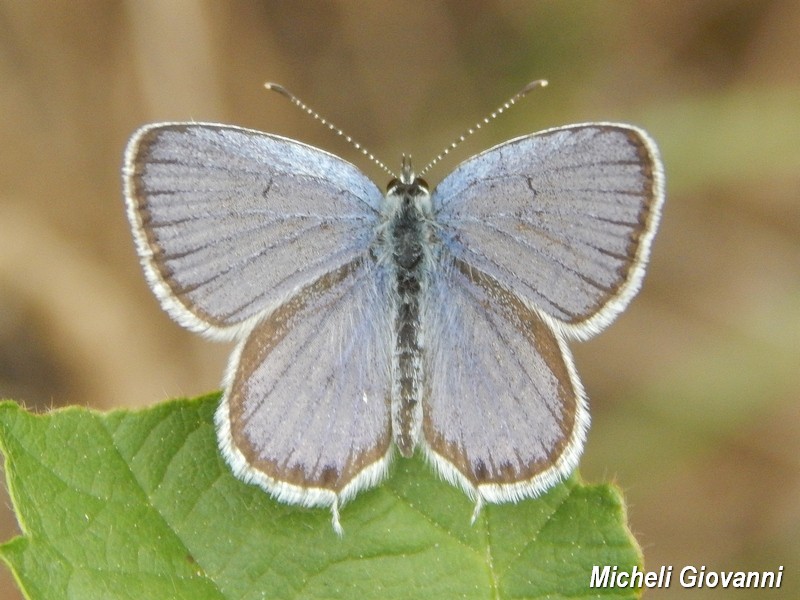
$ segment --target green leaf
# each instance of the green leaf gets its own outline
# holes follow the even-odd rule
[[[235,480],[217,452],[212,416],[219,398],[217,394],[193,400],[171,401],[147,410],[101,413],[75,407],[34,416],[11,402],[0,403],[0,446],[5,454],[8,483],[23,534],[0,546],[0,555],[10,566],[22,590],[32,599],[126,599],[385,598],[636,598],[637,590],[589,589],[592,565],[615,565],[624,571],[642,563],[638,548],[626,526],[621,494],[609,485],[585,486],[575,476],[539,499],[512,505],[486,506],[474,525],[469,525],[473,506],[462,492],[438,480],[420,460],[397,460],[388,482],[360,495],[342,510],[343,539],[333,533],[329,511],[279,505],[258,488]]]

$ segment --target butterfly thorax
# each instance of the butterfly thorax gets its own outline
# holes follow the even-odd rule
[[[383,212],[384,220],[382,241],[385,258],[393,275],[395,313],[393,369],[395,373],[392,395],[392,419],[394,440],[402,455],[408,456],[412,454],[418,438],[422,418],[421,401],[422,380],[421,367],[421,354],[423,346],[420,324],[420,295],[425,288],[430,266],[431,237],[432,225],[430,195],[426,184],[422,179],[410,177],[404,172],[404,179],[392,181],[389,185]]]

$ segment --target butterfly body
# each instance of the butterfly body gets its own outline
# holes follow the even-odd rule
[[[124,179],[128,215],[147,279],[166,311],[179,323],[212,338],[237,340],[223,380],[224,394],[215,418],[221,452],[239,479],[259,485],[281,502],[331,508],[339,531],[339,505],[385,478],[395,448],[406,457],[419,448],[441,477],[463,489],[477,503],[514,501],[538,495],[568,475],[578,462],[590,421],[586,401],[566,341],[590,337],[610,323],[638,291],[663,202],[663,175],[656,147],[644,131],[627,125],[592,123],[553,129],[511,140],[465,161],[432,190],[414,176],[409,161],[384,194],[354,166],[326,152],[286,138],[224,125],[197,123],[168,123],[145,126],[132,137],[126,152]]]
[[[391,404],[393,440],[400,453],[407,457],[412,455],[417,444],[422,420],[422,360],[423,344],[420,307],[421,297],[427,289],[436,241],[434,235],[429,193],[426,186],[414,177],[408,161],[404,166],[402,179],[390,182],[381,212],[383,219],[376,242],[394,283],[392,298],[389,308],[394,314],[392,335],[394,348]]]

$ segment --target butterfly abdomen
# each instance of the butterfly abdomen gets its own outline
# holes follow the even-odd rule
[[[427,208],[429,200],[427,190],[415,183],[411,184],[399,184],[391,190],[387,201],[393,208],[390,214],[386,234],[386,242],[390,251],[396,297],[394,362],[393,367],[395,373],[392,406],[393,438],[402,455],[409,456],[413,453],[419,434],[422,417],[421,406],[422,375],[421,370],[422,341],[420,331],[420,295],[425,283],[428,259],[425,249],[430,227],[430,219]]]

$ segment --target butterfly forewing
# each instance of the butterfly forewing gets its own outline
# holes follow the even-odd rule
[[[425,451],[444,478],[461,485],[469,494],[495,503],[536,495],[571,472],[581,451],[589,419],[582,390],[565,344],[553,330],[512,292],[490,277],[443,250],[428,288],[424,315],[426,388],[423,425]]]
[[[325,152],[285,138],[223,125],[174,123],[148,126],[138,131],[128,144],[124,172],[128,213],[148,279],[165,308],[176,320],[188,327],[218,337],[232,337],[244,325],[277,307],[300,287],[362,255],[373,238],[382,194],[372,182],[347,162]]]
[[[389,283],[375,269],[367,257],[357,259],[311,283],[255,327],[230,360],[223,400],[217,414],[219,440],[224,454],[240,477],[260,485],[280,500],[308,505],[331,505],[378,481],[387,469],[391,442],[390,422],[391,358],[391,323],[386,306]]]
[[[585,338],[611,322],[637,291],[659,216],[663,193],[663,179],[655,146],[643,131],[628,126],[609,124],[587,124],[554,129],[509,141],[464,162],[435,189],[432,200],[445,245],[456,257],[490,275],[547,316],[566,333]]]

